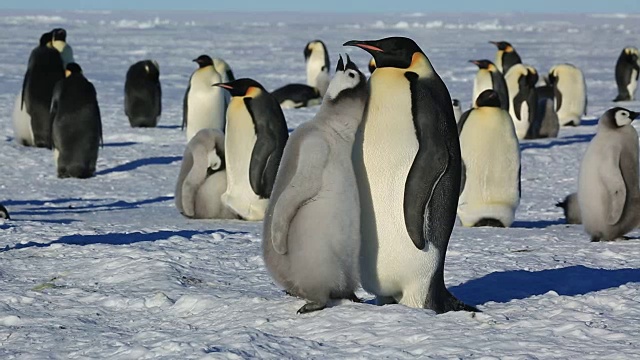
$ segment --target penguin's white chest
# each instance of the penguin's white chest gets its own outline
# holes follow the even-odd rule
[[[472,103],[475,104],[476,99],[483,91],[489,89],[493,89],[493,85],[491,75],[489,71],[482,70],[478,71],[474,80],[474,85]]]
[[[306,64],[307,84],[313,87],[317,87],[318,83],[318,76],[323,72],[322,69],[325,65],[324,54],[320,51],[313,51]],[[325,70],[328,71],[328,69]]]
[[[637,82],[638,71],[634,69],[632,69],[631,77],[628,86],[627,84],[627,89],[630,95],[632,101],[634,98],[635,92],[637,88],[637,85],[638,81]]]
[[[220,82],[220,76],[214,70],[200,69],[193,75],[187,100],[188,104],[187,115],[187,139],[190,140],[199,130],[208,128],[217,129],[224,132],[225,120],[225,99],[224,90],[218,87],[212,87],[213,84]]]

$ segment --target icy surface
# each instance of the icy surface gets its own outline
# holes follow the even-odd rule
[[[640,240],[591,244],[580,226],[565,226],[554,204],[576,188],[579,161],[595,130],[596,118],[610,106],[615,95],[614,64],[623,46],[640,46],[636,15],[478,15],[396,14],[392,15],[157,13],[105,12],[5,12],[0,14],[0,160],[2,164],[0,199],[14,218],[0,225],[0,358],[166,358],[393,358],[632,359],[640,354]],[[261,224],[235,221],[194,221],[180,217],[173,204],[173,191],[185,145],[184,135],[180,130],[182,97],[194,65],[190,60],[205,52],[226,59],[238,77],[253,77],[270,89],[305,79],[302,50],[307,41],[317,38],[325,40],[335,65],[338,52],[348,52],[364,69],[369,57],[361,50],[341,47],[346,40],[378,38],[393,35],[410,36],[420,44],[454,96],[469,105],[476,68],[466,60],[495,57],[490,40],[510,40],[525,61],[545,73],[555,63],[569,62],[581,67],[586,76],[589,98],[588,118],[580,128],[562,128],[558,139],[523,142],[522,200],[513,229],[455,229],[448,252],[445,279],[454,294],[483,310],[483,314],[455,313],[441,314],[395,305],[377,307],[370,304],[342,303],[317,313],[301,316],[294,313],[304,302],[284,295],[270,280],[260,257]],[[105,147],[100,152],[97,177],[87,180],[57,180],[51,151],[21,147],[12,140],[11,115],[14,98],[20,88],[28,56],[42,32],[58,26],[66,27],[76,58],[97,89],[103,118]],[[123,111],[124,76],[130,63],[151,57],[160,63],[164,110],[158,129],[131,129]],[[318,108],[284,111],[291,129],[312,117]],[[639,111],[639,102],[624,104]],[[371,296],[361,291],[359,295],[370,301]]]

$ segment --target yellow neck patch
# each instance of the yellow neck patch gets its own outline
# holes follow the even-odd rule
[[[420,78],[424,77],[428,77],[432,75],[434,71],[432,66],[430,62],[424,54],[417,52],[413,54],[411,64],[407,70],[414,72],[418,74]]]

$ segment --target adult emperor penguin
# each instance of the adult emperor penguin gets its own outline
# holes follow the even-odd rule
[[[485,90],[477,98],[475,107],[466,112],[460,122],[460,142],[462,161],[461,193],[458,208],[458,215],[463,226],[485,226],[508,227],[512,224],[520,199],[520,154],[519,143],[511,117],[507,111],[501,108],[499,95],[493,90]]]
[[[124,100],[125,112],[132,127],[155,127],[157,124],[161,115],[162,105],[161,101],[162,95],[160,80],[159,66],[157,62],[153,60],[143,60],[131,65],[127,73],[124,90],[125,96]]]
[[[186,128],[187,142],[200,130],[206,128],[218,129],[224,132],[225,126],[225,115],[226,111],[225,100],[225,93],[221,88],[211,86],[221,82],[221,75],[215,70],[212,58],[207,55],[202,55],[192,61],[197,63],[199,67],[191,76],[188,87],[185,93],[183,104],[183,121],[182,128]]]
[[[322,100],[322,97],[318,89],[305,84],[288,84],[273,91],[272,95],[283,109],[295,108],[299,108],[315,106],[320,104]]]
[[[222,203],[221,196],[227,188],[227,178],[224,160],[224,133],[215,129],[201,129],[189,142],[185,150],[175,192],[175,203],[180,213],[189,218],[202,219],[236,219],[235,214]]]
[[[419,46],[411,38],[391,37],[373,41],[350,41],[343,44],[362,48],[375,58],[377,67],[370,79],[370,95],[366,113],[355,139],[353,157],[362,208],[361,225],[362,240],[361,259],[361,281],[365,290],[376,295],[378,304],[397,302],[411,307],[428,308],[440,313],[455,310],[477,310],[455,298],[446,288],[443,275],[446,251],[455,220],[459,192],[461,166],[459,141],[450,96],[446,87]]]
[[[24,77],[22,92],[22,98],[24,106],[31,121],[30,126],[33,137],[33,143],[38,147],[42,147],[51,148],[51,129],[50,114],[51,100],[55,84],[64,78],[64,69],[62,59],[57,49],[51,48],[52,32],[41,35],[39,46],[32,51],[29,60],[27,70]]]
[[[80,178],[87,178],[94,175],[98,156],[98,149],[102,139],[102,127],[99,107],[94,86],[85,78],[79,65],[75,63],[69,63],[66,68],[66,78],[60,81],[55,87],[51,105],[52,137],[54,156],[58,177],[63,178],[71,177]]]
[[[287,125],[282,110],[277,102],[265,88],[255,80],[243,78],[227,83],[219,83],[214,86],[226,89],[231,93],[232,99],[227,112],[225,147],[225,159],[228,183],[226,191],[222,196],[222,201],[244,220],[257,221],[262,220],[270,197],[278,168],[288,136]]]
[[[560,64],[551,68],[549,75],[549,82],[554,88],[554,95],[555,107],[559,121],[561,126],[576,126],[580,125],[582,116],[586,115],[587,105],[587,96],[585,80],[582,71],[573,65],[569,64]]]
[[[475,77],[472,100],[474,104],[481,93],[486,90],[489,89],[495,90],[500,99],[501,107],[505,110],[509,111],[509,95],[504,76],[490,60],[470,60],[470,62],[478,66],[478,70]]]
[[[638,134],[631,124],[640,114],[620,107],[616,107],[606,111],[599,120],[596,134],[589,144],[581,164],[579,177],[578,196],[580,211],[585,230],[591,237],[591,241],[611,241],[621,237],[636,227],[640,222],[640,197],[638,159]]]
[[[213,58],[214,67],[216,71],[220,74],[222,83],[223,82],[227,82],[234,81],[235,77],[233,72],[230,66],[224,59],[220,58]]]
[[[630,101],[634,100],[635,94],[637,88],[640,71],[640,54],[638,49],[634,47],[625,47],[622,51],[616,63],[615,74],[616,82],[618,89],[618,95],[613,101]]]
[[[514,124],[516,133],[519,140],[525,139],[531,125],[535,118],[537,107],[537,97],[534,78],[538,79],[536,74],[533,69],[522,64],[514,64],[505,75],[505,79],[508,88],[510,105],[509,112]]]
[[[505,41],[493,42],[495,41],[490,41],[490,43],[495,45],[498,49],[496,53],[495,61],[495,65],[498,69],[498,70],[504,74],[506,74],[513,65],[522,63],[521,59],[519,55],[511,44]]]
[[[354,292],[359,283],[360,221],[360,209],[357,185],[351,156],[355,134],[362,119],[368,93],[366,78],[348,57],[346,67],[341,57],[322,105],[314,119],[299,126],[292,134],[286,146],[276,179],[264,223],[263,254],[266,266],[275,281],[290,294],[303,298],[308,301],[297,313],[305,313],[323,309],[331,298],[345,298],[358,301]]]
[[[535,89],[537,96],[537,105],[534,120],[530,127],[525,139],[552,138],[557,137],[559,130],[559,123],[557,113],[555,112],[554,97],[554,90],[552,86],[548,85],[541,86],[537,86]]]
[[[578,193],[573,193],[565,197],[563,201],[556,204],[556,206],[562,208],[565,218],[566,224],[581,224],[582,222],[578,200]]]
[[[52,30],[52,46],[59,51],[62,58],[63,64],[65,68],[67,64],[74,62],[74,59],[72,47],[66,42],[67,34],[66,30],[62,28],[57,28]]]

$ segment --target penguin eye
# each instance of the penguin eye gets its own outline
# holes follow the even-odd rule
[[[350,78],[355,78],[355,74],[353,72],[349,72],[348,75]]]
[[[623,111],[622,110],[621,115],[626,118],[627,117],[629,117],[629,113],[625,111]]]

